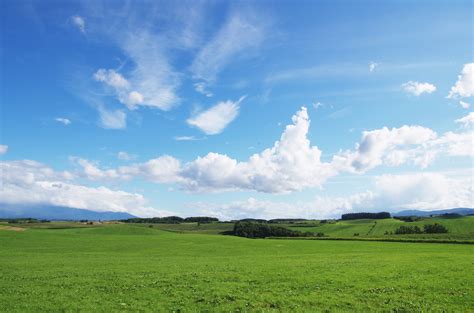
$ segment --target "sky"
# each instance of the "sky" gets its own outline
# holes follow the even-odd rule
[[[143,217],[176,215],[181,216],[214,216],[225,220],[243,218],[331,218],[347,212],[368,211],[431,210],[474,206],[474,90],[473,1],[337,1],[43,1],[1,1],[0,152],[0,208],[59,206],[99,211],[124,212]]]

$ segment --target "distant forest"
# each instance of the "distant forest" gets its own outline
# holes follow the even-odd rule
[[[347,220],[366,219],[382,219],[391,218],[391,217],[390,213],[386,212],[370,213],[362,212],[360,213],[352,213],[344,214],[341,216],[341,220]]]

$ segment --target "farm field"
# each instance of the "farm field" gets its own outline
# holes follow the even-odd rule
[[[356,234],[361,237],[380,238],[402,238],[453,239],[474,239],[474,216],[466,216],[455,218],[446,218],[440,217],[426,218],[413,222],[406,222],[392,218],[388,219],[369,219],[347,220],[346,221],[340,220],[336,222],[324,223],[310,221],[298,224],[284,224],[285,227],[294,230],[316,232],[321,232],[330,237],[352,237]],[[444,234],[427,234],[405,235],[385,235],[386,232],[394,232],[399,226],[418,226],[422,229],[424,224],[432,224],[435,223],[441,224],[450,231]]]
[[[3,311],[99,311],[117,311],[121,310],[142,311],[334,311],[442,311],[471,312],[474,305],[474,245],[341,241],[285,240],[255,240],[229,236],[211,235],[192,230],[199,227],[190,225],[180,233],[172,229],[164,230],[154,226],[131,224],[108,224],[69,228],[50,223],[52,228],[29,228],[25,231],[0,230],[0,301]]]

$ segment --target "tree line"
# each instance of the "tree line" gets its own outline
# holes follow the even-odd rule
[[[371,213],[365,212],[362,212],[358,213],[352,213],[342,214],[341,216],[341,220],[347,220],[366,219],[382,219],[391,218],[391,216],[389,212],[383,212]]]
[[[130,223],[144,223],[167,224],[171,224],[188,223],[195,222],[200,223],[204,223],[219,222],[219,218],[209,217],[191,217],[183,218],[176,216],[170,216],[166,217],[162,217],[144,218],[131,218],[123,220],[121,222]]]
[[[267,224],[269,223],[259,223],[251,221],[239,221],[234,224],[233,234],[237,236],[249,238],[255,238],[278,237],[309,237],[316,236],[321,237],[325,235],[322,233],[304,232],[292,230],[283,227]]]
[[[395,230],[394,234],[420,234],[424,233],[428,234],[439,233],[447,233],[448,229],[444,226],[440,224],[436,223],[432,224],[427,224],[423,225],[423,229],[422,229],[418,226],[401,226]]]

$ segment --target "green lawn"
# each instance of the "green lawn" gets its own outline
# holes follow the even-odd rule
[[[472,312],[474,305],[474,245],[433,244],[341,241],[256,240],[225,236],[165,231],[145,225],[105,225],[96,227],[61,229],[28,229],[22,232],[0,230],[0,311],[101,311],[108,312],[121,310],[144,311],[296,311],[439,311]]]

